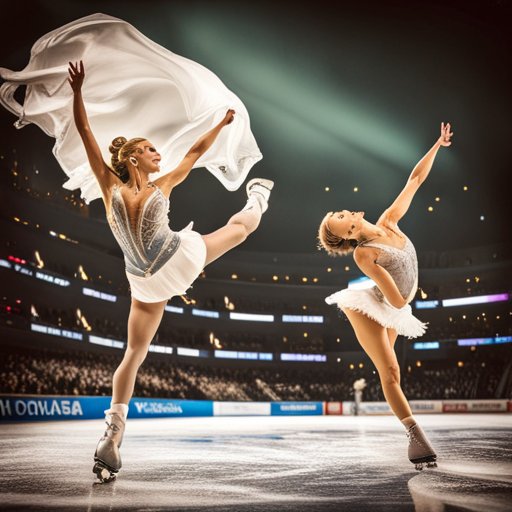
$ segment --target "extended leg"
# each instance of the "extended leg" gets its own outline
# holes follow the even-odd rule
[[[256,178],[248,183],[247,188],[248,200],[245,206],[242,210],[231,217],[226,225],[212,233],[202,236],[207,248],[206,266],[227,252],[243,242],[250,234],[256,230],[260,222],[262,215],[266,210],[268,206],[268,201],[273,184],[273,181]]]

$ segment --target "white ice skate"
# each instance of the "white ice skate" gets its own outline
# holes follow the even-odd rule
[[[257,199],[263,213],[267,210],[268,206],[268,202],[270,195],[272,189],[275,183],[271,180],[260,178],[254,178],[247,183],[246,188],[247,196],[249,197],[253,196]]]
[[[421,471],[425,465],[428,468],[437,467],[436,460],[437,456],[432,446],[428,440],[425,434],[419,425],[415,424],[406,431],[406,434],[409,439],[408,454],[409,460],[415,465],[415,469]]]
[[[93,471],[97,476],[101,483],[106,483],[115,479],[118,472],[122,465],[119,449],[122,442],[125,426],[125,422],[120,414],[107,412],[106,419],[107,427],[104,434],[98,443],[94,457],[95,462]]]

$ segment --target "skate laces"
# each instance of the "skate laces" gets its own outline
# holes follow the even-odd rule
[[[119,432],[122,428],[113,421],[113,414],[108,414],[105,419],[105,423],[107,426],[105,433],[105,435],[108,435],[109,430],[115,433]]]
[[[429,449],[429,447],[421,435],[416,432],[417,426],[418,425],[414,425],[407,430],[406,429],[406,434],[409,440],[409,444],[413,444],[414,443],[418,444],[421,448]]]

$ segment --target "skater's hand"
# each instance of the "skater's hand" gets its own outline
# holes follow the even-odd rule
[[[439,140],[440,145],[446,147],[450,146],[451,144],[451,137],[453,136],[453,132],[451,132],[451,126],[449,122],[445,125],[442,121],[441,126],[441,134]]]
[[[68,67],[69,76],[68,81],[74,93],[80,92],[85,77],[84,66],[82,61],[80,61],[79,64],[75,62],[75,64],[69,62],[69,69]]]
[[[233,109],[229,109],[226,114],[222,122],[222,123],[224,126],[228,125],[232,122],[234,118],[235,112]]]

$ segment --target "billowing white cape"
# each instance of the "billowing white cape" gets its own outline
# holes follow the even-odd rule
[[[55,30],[40,38],[33,46],[29,64],[19,73],[0,67],[0,76],[6,81],[0,88],[0,103],[20,118],[14,125],[20,128],[32,122],[57,140],[52,151],[69,179],[63,186],[70,190],[81,188],[83,198],[88,202],[101,196],[101,192],[87,160],[85,151],[73,121],[71,88],[68,82],[68,62],[84,61],[86,75],[82,92],[89,120],[106,162],[110,163],[109,144],[116,136],[148,138],[162,155],[161,176],[173,170],[194,142],[221,120],[228,108],[236,109],[234,122],[223,130],[210,150],[197,162],[196,167],[206,167],[229,190],[236,190],[243,182],[252,166],[262,157],[250,128],[249,114],[240,99],[224,85],[216,75],[198,63],[177,55],[148,39],[127,22],[104,14],[95,14],[80,19]],[[13,97],[15,91],[22,83],[27,85],[24,105],[20,105]]]

